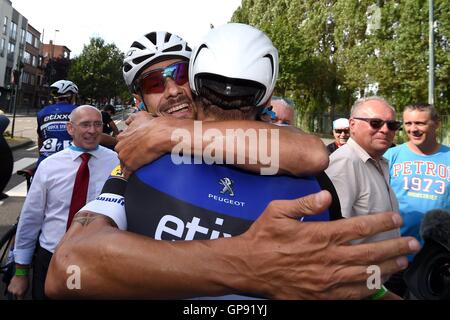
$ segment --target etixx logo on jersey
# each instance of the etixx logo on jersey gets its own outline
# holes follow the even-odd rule
[[[214,201],[225,203],[225,204],[239,207],[243,207],[245,206],[245,202],[232,199],[231,198],[235,196],[235,194],[233,188],[234,182],[230,178],[226,177],[219,179],[219,183],[222,187],[221,191],[220,192],[221,195],[212,194],[208,194],[208,198]],[[229,198],[225,196],[229,196],[230,198]]]

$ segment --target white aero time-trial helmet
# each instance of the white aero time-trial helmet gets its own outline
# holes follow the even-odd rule
[[[79,90],[76,84],[71,81],[67,80],[61,80],[54,82],[50,87],[50,88],[53,94],[59,97],[63,97],[68,96],[72,94],[78,94]]]
[[[123,63],[123,76],[126,83],[133,93],[138,93],[138,88],[135,81],[144,70],[149,66],[158,62],[172,58],[180,58],[189,60],[191,56],[192,50],[184,40],[176,35],[164,31],[152,32],[141,37],[132,44],[125,57]]]
[[[233,99],[238,98],[244,100],[251,106],[262,106],[268,101],[273,92],[278,74],[278,51],[265,33],[249,25],[237,23],[230,23],[211,30],[194,50],[189,64],[189,79],[191,90],[199,95],[213,92],[224,99]]]

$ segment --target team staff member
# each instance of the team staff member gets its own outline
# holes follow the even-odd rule
[[[29,284],[29,270],[32,260],[37,240],[38,244],[36,256],[33,265],[33,287],[32,294],[34,299],[44,299],[44,285],[48,267],[52,254],[70,224],[69,212],[73,214],[77,212],[85,202],[94,199],[100,192],[103,185],[112,169],[118,165],[117,153],[98,145],[103,125],[100,112],[94,107],[85,105],[77,108],[70,114],[67,126],[68,133],[73,137],[73,145],[45,159],[38,168],[21,212],[16,236],[14,254],[16,265],[16,273],[7,289],[19,299],[25,297]],[[75,188],[80,179],[85,181],[84,189]]]

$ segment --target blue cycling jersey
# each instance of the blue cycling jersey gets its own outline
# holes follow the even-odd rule
[[[318,177],[263,176],[238,169],[230,166],[199,164],[174,164],[170,155],[165,155],[156,161],[139,169],[129,180],[125,192],[125,205],[128,230],[160,240],[179,240],[210,239],[235,236],[245,232],[272,200],[293,199],[326,189],[330,190],[334,196],[334,207],[318,215],[305,217],[305,221],[317,221],[332,220],[340,217],[339,203],[332,184],[324,174]]]
[[[67,122],[69,122],[69,115],[77,106],[75,105],[64,102],[65,103],[59,103],[47,106],[38,112],[37,117],[38,127],[37,132],[43,143],[41,148],[39,151],[40,155],[38,160],[38,164],[47,157],[59,151],[64,149],[70,145],[72,138],[68,133],[66,127]]]

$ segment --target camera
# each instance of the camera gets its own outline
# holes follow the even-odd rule
[[[450,300],[450,211],[440,210],[433,210],[427,213],[421,226],[421,235],[426,242],[420,251],[414,258],[410,266],[404,273],[404,279],[410,291],[416,299],[433,300]]]

